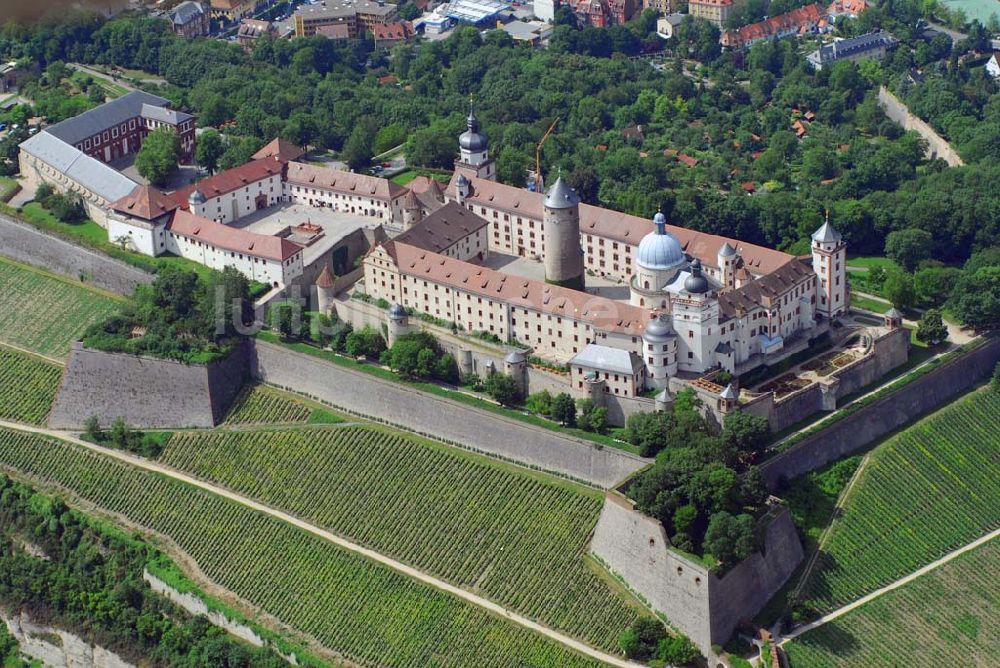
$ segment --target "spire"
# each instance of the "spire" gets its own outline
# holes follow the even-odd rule
[[[663,235],[666,233],[665,226],[667,221],[665,216],[662,212],[662,209],[655,214],[653,219],[655,230],[657,235]]]
[[[469,101],[469,114],[467,118],[467,127],[470,132],[478,133],[479,129],[479,123],[474,111],[473,95],[470,92]]]

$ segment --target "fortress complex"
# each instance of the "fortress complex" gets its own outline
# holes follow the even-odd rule
[[[450,205],[459,205],[486,221],[468,228],[479,249],[485,238],[486,249],[476,256],[443,253],[436,234],[420,234],[422,227],[436,224],[434,216],[414,221],[408,234],[375,246],[365,259],[364,291],[371,296],[453,323],[463,331],[490,333],[505,342],[531,346],[538,356],[570,364],[573,389],[582,394],[595,379],[604,381],[602,391],[628,397],[652,388],[665,388],[672,376],[694,377],[716,368],[742,374],[783,350],[785,340],[816,336],[847,309],[846,245],[828,220],[812,235],[811,256],[798,257],[744,242],[669,225],[662,212],[650,220],[583,204],[561,177],[544,194],[496,183],[487,140],[471,112],[467,131],[460,136],[455,172],[443,195]],[[482,266],[488,252],[541,259],[545,273],[544,281]],[[628,299],[613,299],[587,290],[587,275],[628,283]],[[464,229],[452,226],[450,246],[456,244]]]

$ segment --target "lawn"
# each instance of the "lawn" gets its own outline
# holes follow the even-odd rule
[[[448,183],[450,180],[450,173],[446,173],[427,169],[415,168],[409,168],[397,174],[391,178],[391,181],[399,185],[406,185],[419,176],[429,176],[442,183]]]
[[[847,266],[849,269],[854,268],[861,268],[870,269],[876,267],[880,267],[886,270],[897,268],[896,262],[888,258],[877,256],[859,256],[847,259]]]
[[[867,668],[875,666],[905,666],[909,668],[936,668],[940,666],[976,666],[984,668],[1000,665],[1000,592],[996,585],[996,576],[1000,569],[1000,539],[994,539],[935,570],[850,612],[839,618],[801,636],[785,646],[792,668]]]
[[[0,202],[8,202],[17,192],[19,184],[15,179],[4,176],[0,176]]]
[[[885,301],[872,299],[867,297],[863,297],[856,294],[852,293],[850,299],[850,305],[852,307],[882,315],[892,307],[891,303]]]
[[[825,614],[897,579],[1000,526],[1000,459],[996,458],[1000,442],[1000,394],[986,388],[971,393],[884,441],[873,451],[846,504],[832,524],[816,565],[802,589],[802,602],[806,611]]]
[[[120,307],[121,299],[40,270],[0,258],[0,284],[5,288],[0,294],[0,340],[53,357],[64,357],[69,350],[70,343],[78,338],[87,327],[104,319]]]
[[[160,457],[162,463],[238,491],[271,506],[279,508],[475,592],[613,652],[619,636],[637,615],[589,566],[585,558],[589,536],[602,508],[603,496],[595,490],[379,426],[336,426],[294,429],[286,428],[175,433]]]
[[[544,666],[589,667],[599,665],[540,635],[279,520],[203,490],[58,441],[22,432],[0,430],[0,462],[42,488],[57,487],[72,495],[71,501],[89,504],[117,519],[166,537],[193,562],[204,576],[262,611],[276,621],[311,637],[352,664],[394,667],[425,666]],[[436,550],[434,543],[424,541],[425,549]],[[400,524],[399,532],[411,530]]]

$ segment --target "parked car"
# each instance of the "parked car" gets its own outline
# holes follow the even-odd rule
[[[1,131],[5,130],[7,126],[6,123],[2,122],[0,122],[0,131]]]

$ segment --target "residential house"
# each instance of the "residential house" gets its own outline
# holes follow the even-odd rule
[[[172,9],[167,16],[174,33],[189,38],[207,35],[209,31],[209,14],[204,5],[193,0],[186,0]]]

